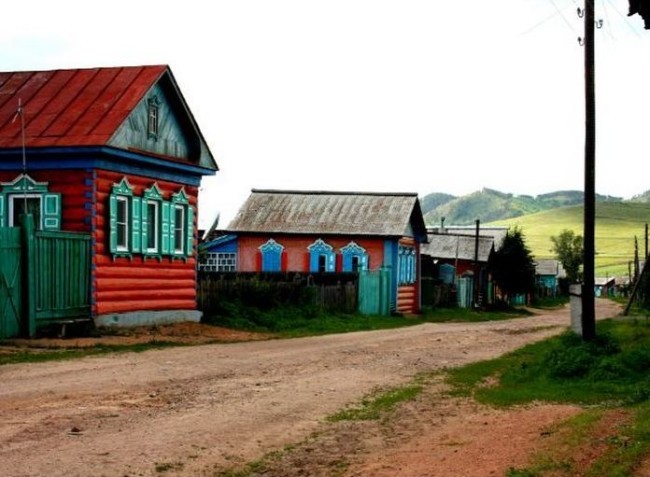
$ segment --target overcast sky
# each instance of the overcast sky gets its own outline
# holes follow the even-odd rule
[[[221,169],[216,176],[202,180],[199,225],[206,228],[219,212],[224,228],[253,188],[380,191],[439,192],[461,195],[486,187],[517,194],[537,194],[566,189],[583,190],[584,138],[583,49],[577,41],[584,27],[576,11],[583,0],[208,0],[114,0],[110,2],[23,0],[4,4],[0,32],[0,69],[6,71],[168,63]],[[628,0],[596,0],[596,16],[604,21],[596,35],[597,131],[597,192],[627,198],[650,189],[647,142],[650,137],[650,35],[639,16],[627,17]]]

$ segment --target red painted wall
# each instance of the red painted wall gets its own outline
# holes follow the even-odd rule
[[[94,207],[93,228],[95,236],[93,252],[93,314],[97,315],[135,311],[180,309],[187,310],[196,310],[196,263],[195,256],[185,260],[166,256],[160,259],[154,258],[146,258],[136,253],[132,258],[124,257],[114,257],[110,254],[108,240],[108,201],[112,186],[122,180],[124,174],[100,170],[95,173],[96,199]],[[150,178],[128,175],[127,179],[133,188],[134,194],[140,196],[156,182],[166,201],[181,189],[182,185]],[[195,212],[194,219],[196,224],[197,187],[185,186],[185,192]],[[196,232],[196,225],[192,231]]]
[[[77,232],[91,232],[91,220],[93,199],[92,172],[88,170],[57,170],[55,171],[28,171],[27,175],[38,182],[47,182],[49,192],[61,194],[62,219],[61,230]],[[22,173],[17,171],[0,171],[0,182],[11,182]]]
[[[377,269],[383,264],[383,246],[384,240],[380,238],[344,237],[275,235],[271,236],[254,236],[238,234],[238,270],[244,272],[251,272],[260,271],[259,248],[271,238],[284,247],[283,265],[287,264],[283,271],[302,272],[309,272],[309,252],[307,247],[311,245],[319,238],[334,247],[335,253],[339,253],[341,248],[346,246],[352,240],[365,249],[369,257],[369,269]],[[337,272],[341,271],[342,265],[341,261],[337,260]]]

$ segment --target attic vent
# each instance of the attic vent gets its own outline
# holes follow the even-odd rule
[[[148,138],[156,140],[158,139],[159,129],[159,109],[160,103],[156,95],[148,99]]]

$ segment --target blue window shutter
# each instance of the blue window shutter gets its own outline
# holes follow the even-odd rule
[[[0,227],[4,227],[5,225],[5,195],[0,193]]]
[[[348,272],[352,271],[352,260],[353,254],[349,253],[345,253],[347,254],[343,254],[343,263],[342,268],[343,266],[343,272]]]
[[[319,253],[316,251],[312,251],[310,254],[310,272],[318,272],[319,258]]]
[[[132,233],[131,242],[131,251],[138,254],[141,250],[141,226],[142,222],[141,215],[142,208],[141,199],[137,197],[133,197],[131,200],[131,235]]]
[[[141,250],[144,255],[147,251],[148,239],[148,223],[147,204],[147,200],[141,200]]]
[[[187,256],[192,256],[194,251],[194,212],[192,207],[188,205],[187,210],[187,224],[186,228],[187,244],[185,252]]]
[[[169,254],[173,251],[170,248],[170,203],[166,201],[162,201],[162,211],[161,216],[162,216],[160,233],[161,251],[162,254]]]
[[[117,250],[117,198],[115,195],[111,194],[109,198],[109,248],[111,253],[115,253]]]
[[[42,219],[43,223],[43,230],[59,230],[61,226],[61,195],[57,193],[47,193],[42,195],[43,205],[42,203],[43,211],[43,215]]]

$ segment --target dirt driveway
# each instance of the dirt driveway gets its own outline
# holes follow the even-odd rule
[[[219,470],[254,460],[271,451],[302,442],[323,426],[323,419],[379,387],[395,386],[410,380],[415,374],[493,357],[564,330],[569,322],[568,308],[531,317],[501,322],[470,324],[427,324],[396,330],[344,334],[310,338],[207,345],[92,357],[71,361],[0,366],[0,476],[92,476],[213,475]],[[371,453],[376,436],[369,435],[364,446],[349,438],[349,445],[364,449],[365,456],[346,469],[349,475],[396,475],[402,467],[406,475],[438,475],[419,468],[397,465],[396,456],[386,463],[387,453]],[[395,431],[401,446],[409,442],[414,453],[401,455],[414,466],[428,426],[415,413]],[[598,316],[614,316],[620,309],[609,301],[597,303]],[[456,407],[439,411],[437,433],[446,419],[459,414]],[[471,448],[465,448],[465,471],[446,475],[483,475],[471,472]],[[482,424],[493,418],[476,409],[475,416]],[[457,443],[467,438],[450,430],[448,438]],[[562,409],[547,419],[572,413],[571,409]],[[528,420],[524,412],[514,420],[520,425]],[[504,457],[499,471],[514,457]],[[316,475],[304,468],[301,475]],[[473,452],[484,453],[480,445]]]

